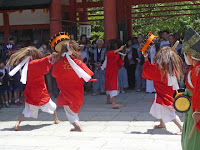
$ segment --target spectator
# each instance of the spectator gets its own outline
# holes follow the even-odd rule
[[[5,67],[4,61],[1,60],[0,63],[0,72],[3,74],[1,78],[0,79],[0,91],[2,103],[3,108],[4,107],[9,107],[8,98],[7,90],[8,88],[8,74]]]
[[[136,68],[135,74],[136,78],[136,88],[139,93],[142,90],[140,89],[145,89],[146,85],[145,80],[146,79],[142,78],[142,70],[144,69],[142,69],[144,62],[144,58],[141,52],[140,50],[139,52],[139,47],[140,47],[144,46],[142,45],[144,40],[144,36],[143,34],[139,34],[138,37],[138,44],[132,45],[134,46],[132,47],[137,49],[138,57],[137,59],[136,57],[137,63],[138,61]]]
[[[94,65],[94,78],[97,79],[97,82],[93,82],[93,95],[96,95],[100,93],[102,94],[105,93],[105,70],[103,70],[101,69],[101,65],[103,64],[105,57],[106,50],[107,49],[103,48],[104,41],[102,39],[98,39],[96,43],[97,43],[97,48],[92,50],[91,52],[93,53],[94,57],[92,61],[92,62]]]
[[[170,42],[169,46],[172,47],[173,47],[176,41],[175,36],[172,34],[170,34],[169,37],[169,44]],[[183,55],[182,54],[181,50],[182,46],[183,45],[179,43],[177,47],[176,46],[176,51],[177,51],[179,56]]]
[[[160,44],[160,48],[162,48],[164,46],[169,45],[169,38],[168,40],[169,36],[169,31],[165,30],[164,30],[162,35],[163,39],[163,40]]]
[[[154,43],[150,48],[148,52],[148,56],[150,60],[150,63],[153,64],[155,55],[156,55],[156,47]],[[146,80],[146,91],[147,93],[151,93],[155,92],[154,85],[153,86],[153,81],[149,80]]]
[[[12,37],[10,38],[9,39],[9,43],[3,47],[4,50],[2,58],[5,62],[6,60],[6,59],[10,57],[15,51],[16,50],[16,46],[14,40],[14,38]]]
[[[87,66],[88,62],[88,56],[89,58],[87,51],[86,52],[86,48],[87,50],[86,45],[80,45],[80,50],[81,56],[80,60],[83,61]]]
[[[42,44],[42,45],[39,49],[39,50],[43,55],[44,56],[48,53],[48,49],[46,44]]]
[[[174,35],[175,41],[179,41],[182,45],[181,36],[179,32],[178,32],[174,33]]]
[[[38,49],[40,48],[40,44],[38,40],[34,40],[33,45],[34,46]],[[29,44],[25,44],[25,46],[31,46]]]
[[[134,36],[132,41],[132,45],[139,43],[138,42],[137,36]]]
[[[87,43],[86,44],[87,40],[87,37],[84,33],[83,35],[81,35],[79,44],[82,44],[86,45]]]
[[[119,68],[118,77],[118,88],[119,92],[124,93],[125,93],[125,89],[129,87],[128,82],[127,69],[124,67],[124,63],[120,69]]]
[[[91,47],[92,49],[96,49],[97,48],[97,44],[95,39],[92,43]]]
[[[127,45],[127,54],[124,61],[125,61],[125,68],[127,69],[128,79],[128,84],[130,89],[133,89],[135,86],[135,71],[137,63],[136,57],[137,59],[138,57],[137,49],[133,48],[132,47],[132,41],[130,40],[128,40]]]
[[[158,40],[159,45],[163,40],[163,31],[159,31],[158,34],[159,38],[158,36],[159,39]]]

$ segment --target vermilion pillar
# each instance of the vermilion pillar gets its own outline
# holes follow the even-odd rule
[[[104,26],[105,38],[105,42],[106,42],[110,39],[117,38],[116,22],[116,0],[105,0],[103,1],[104,7]]]
[[[126,21],[125,18],[125,12],[126,14],[125,7],[124,0],[117,0],[117,5],[116,3],[117,7],[116,5],[117,9],[117,13],[116,11],[117,15],[117,23],[124,23]]]
[[[70,9],[69,16],[69,20],[73,22],[69,24],[76,25],[76,6],[75,8],[76,4],[76,0],[69,0]]]
[[[50,32],[51,36],[53,36],[59,32],[63,31],[62,30],[62,22],[61,7],[61,0],[52,0],[52,2],[50,8]]]
[[[79,20],[80,24],[86,24],[87,24],[88,20],[88,15],[87,8],[82,8],[80,12],[79,13]],[[87,2],[87,0],[82,0],[82,2]],[[84,22],[85,23],[83,23],[83,22]]]
[[[133,25],[132,12],[132,6],[127,6],[126,11],[127,24],[128,38],[132,38],[133,36]]]
[[[8,43],[8,39],[10,34],[9,19],[9,14],[6,12],[3,13],[4,26],[5,30],[4,31],[4,39],[6,45]]]

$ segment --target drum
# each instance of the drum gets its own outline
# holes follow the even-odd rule
[[[173,105],[175,110],[182,113],[186,113],[188,110],[189,112],[189,110],[191,106],[191,101],[189,96],[183,95],[183,92],[185,92],[185,89],[180,89],[176,91],[175,92],[173,96],[174,100]]]

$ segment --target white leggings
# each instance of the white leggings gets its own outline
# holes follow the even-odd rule
[[[25,103],[25,107],[22,113],[23,115],[24,113],[24,117],[30,118],[28,117],[37,118],[38,116],[38,112],[40,108],[43,112],[51,113],[49,114],[54,114],[54,110],[55,111],[57,106],[56,105],[50,98],[49,102],[44,105],[40,106],[30,105],[32,104]]]
[[[69,106],[64,105],[64,109],[69,122],[72,124],[79,121],[78,113],[74,113],[69,107]]]

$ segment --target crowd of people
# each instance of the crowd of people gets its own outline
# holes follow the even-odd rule
[[[142,45],[146,37],[142,34],[138,34],[123,44],[126,44],[126,55],[124,59],[124,63],[120,66],[118,74],[118,93],[125,93],[126,89],[135,90],[139,92],[142,90],[150,93],[154,93],[155,91],[152,81],[142,78],[143,67],[144,61],[144,57],[139,49]],[[92,95],[106,94],[105,89],[105,68],[107,67],[102,67],[105,60],[107,51],[108,51],[103,39],[100,39],[92,41],[85,36],[87,35],[81,35],[79,42],[81,57],[80,55],[79,60],[83,61],[94,73],[94,78],[97,79],[97,82],[89,83],[84,83],[85,93],[92,93]],[[9,68],[6,64],[11,55],[17,50],[24,46],[20,45],[15,45],[14,37],[10,37],[8,44],[2,47],[1,54],[0,65],[1,85],[0,89],[1,93],[1,107],[9,107],[9,105],[13,103],[17,105],[22,105],[22,102],[20,100],[20,96],[23,96],[22,92],[24,87],[24,85],[20,83],[20,71],[15,76],[11,77],[8,74],[11,68]],[[152,64],[156,54],[161,47],[166,46],[172,47],[177,40],[180,42],[176,49],[179,55],[183,58],[183,54],[181,50],[182,46],[181,41],[181,37],[179,33],[170,34],[168,30],[158,32],[159,38],[155,39],[153,44],[149,50],[148,58]],[[51,75],[50,71],[45,77],[46,84],[49,92],[51,96],[57,97],[59,90],[55,78]],[[45,56],[49,55],[52,51],[47,44],[41,44],[36,40],[31,44],[30,42],[29,44],[36,47]],[[119,40],[120,42],[122,46],[122,41]]]
[[[1,52],[0,71],[0,81],[1,107],[8,107],[12,102],[17,105],[24,104],[20,101],[21,91],[24,95],[25,107],[16,124],[14,129],[18,132],[21,121],[28,117],[37,118],[39,109],[43,111],[54,115],[54,123],[58,124],[59,122],[56,111],[57,106],[63,106],[67,117],[69,121],[74,127],[71,131],[83,131],[79,120],[78,113],[83,103],[84,95],[84,91],[92,90],[92,95],[107,94],[107,104],[112,104],[112,108],[116,109],[122,106],[116,102],[116,98],[119,93],[124,93],[127,89],[152,93],[156,92],[154,101],[150,110],[150,114],[160,121],[160,125],[155,125],[154,128],[165,128],[167,122],[173,121],[181,131],[176,134],[182,134],[182,146],[184,150],[193,149],[199,149],[200,129],[200,107],[199,103],[200,91],[200,51],[199,34],[189,27],[184,37],[183,44],[181,41],[180,34],[177,33],[171,34],[167,31],[159,32],[159,38],[154,40],[148,52],[141,52],[140,49],[144,45],[145,38],[143,34],[139,34],[138,36],[128,40],[125,45],[121,40],[115,39],[110,39],[105,45],[103,40],[99,39],[91,43],[85,35],[81,35],[79,43],[73,40],[70,40],[68,35],[64,32],[60,33],[51,39],[51,48],[54,52],[49,51],[46,45],[38,46],[38,42],[33,42],[34,46],[30,46],[23,48],[19,46],[15,46],[14,39],[10,38],[8,44],[4,46]],[[187,87],[179,96],[183,97],[186,96],[190,102],[188,110],[182,111],[183,107],[179,110],[186,113],[185,121],[183,127],[180,119],[176,114],[177,108],[187,104],[185,103],[173,106],[175,96],[174,93],[182,87]],[[57,105],[51,99],[51,93],[54,93],[57,97]],[[189,70],[186,69],[189,65]],[[179,41],[178,45],[176,41]]]
[[[127,53],[124,59],[124,64],[120,67],[118,75],[118,88],[119,92],[124,93],[128,89],[135,90],[139,92],[142,90],[148,92],[146,93],[151,93],[155,92],[152,82],[143,78],[142,77],[144,58],[141,52],[139,49],[143,44],[146,37],[142,33],[137,35],[123,44],[126,44],[126,49]],[[105,58],[107,51],[106,47],[103,40],[101,39],[94,41],[90,44],[90,42],[85,35],[82,35],[80,39],[81,51],[82,56],[82,60],[87,64],[94,73],[94,76],[98,81],[92,85],[92,89],[93,95],[104,94],[105,92],[105,69],[106,68],[102,69],[102,65],[105,60]],[[154,44],[150,48],[148,57],[152,64],[156,54],[161,47],[166,46],[172,47],[178,39],[180,42],[176,49],[179,55],[184,59],[183,54],[181,49],[182,47],[181,37],[179,33],[172,34],[166,30],[159,33],[159,38],[154,40]],[[184,83],[182,81],[180,84]]]

